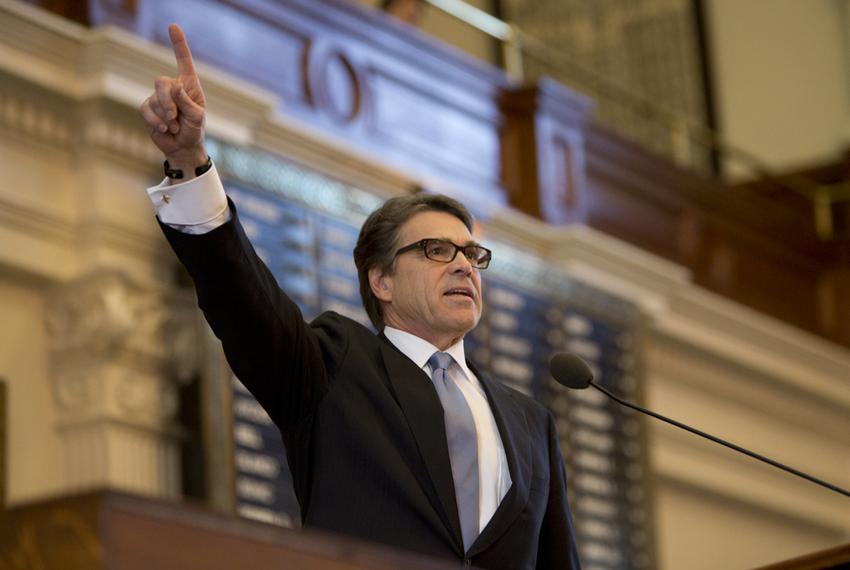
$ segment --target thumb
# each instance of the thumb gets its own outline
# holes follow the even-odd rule
[[[178,83],[174,88],[176,92],[173,96],[179,111],[183,118],[188,122],[190,126],[201,127],[203,123],[205,111],[204,107],[193,101],[182,85]]]

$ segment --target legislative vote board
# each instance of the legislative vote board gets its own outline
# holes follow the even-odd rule
[[[653,565],[652,525],[646,488],[644,447],[641,421],[594,390],[570,391],[556,384],[547,371],[550,357],[560,350],[578,354],[591,364],[598,382],[630,399],[638,396],[635,336],[637,321],[635,307],[571,280],[538,258],[509,244],[487,240],[495,258],[483,278],[485,309],[479,326],[466,338],[467,355],[485,374],[538,399],[555,413],[568,473],[568,489],[583,565],[592,569],[647,568]],[[370,193],[351,188],[291,164],[216,144],[212,154],[225,178],[226,189],[237,205],[246,233],[279,282],[309,320],[329,309],[370,325],[360,302],[358,281],[352,254],[361,222],[381,202]],[[296,527],[299,516],[279,432],[257,403],[234,376],[233,381],[233,433],[237,511],[245,517]]]

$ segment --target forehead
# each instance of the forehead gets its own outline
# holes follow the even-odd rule
[[[401,227],[400,235],[402,243],[408,243],[427,238],[446,238],[460,244],[471,240],[471,234],[462,221],[454,215],[439,211],[428,211],[418,213],[407,220]]]

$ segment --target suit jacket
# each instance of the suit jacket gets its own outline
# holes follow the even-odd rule
[[[429,376],[382,336],[339,314],[327,311],[308,324],[255,252],[243,231],[231,202],[232,220],[206,235],[187,235],[162,224],[166,237],[195,282],[199,306],[222,344],[231,368],[269,414],[283,435],[304,526],[323,529],[491,569],[570,569],[579,567],[573,527],[567,502],[565,474],[553,417],[540,404],[520,393],[491,380],[469,365],[482,383],[503,442],[513,484],[490,521],[467,553],[463,550],[441,405]]]

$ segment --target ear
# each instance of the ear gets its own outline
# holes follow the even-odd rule
[[[378,266],[373,266],[368,273],[370,287],[374,295],[382,302],[392,302],[392,277],[386,273]]]

